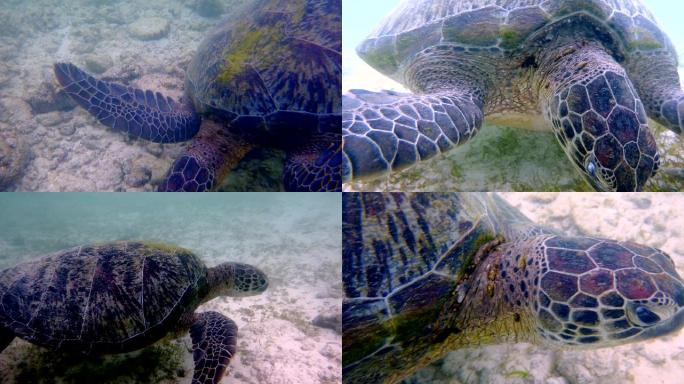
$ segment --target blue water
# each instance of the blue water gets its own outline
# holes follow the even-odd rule
[[[151,240],[171,243],[191,249],[212,260],[221,258],[247,260],[249,256],[238,252],[254,248],[255,257],[260,258],[258,250],[260,245],[280,245],[284,250],[296,246],[307,237],[313,242],[323,242],[322,246],[339,246],[340,233],[335,231],[340,225],[340,194],[242,193],[194,195],[135,193],[131,194],[111,193],[40,193],[36,194],[11,193],[0,195],[0,264],[0,268],[49,252],[86,243],[120,240]]]

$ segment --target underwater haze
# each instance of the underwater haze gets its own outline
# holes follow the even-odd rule
[[[396,191],[400,190],[427,191],[593,191],[592,187],[581,177],[568,159],[550,129],[546,131],[526,130],[484,123],[481,131],[465,145],[455,148],[448,153],[415,165],[405,171],[377,179],[354,181],[345,185],[345,191]],[[353,89],[364,89],[372,91],[391,90],[407,93],[406,88],[378,72],[363,61],[356,53],[355,49],[387,14],[391,12],[402,0],[343,0],[343,92]],[[656,191],[684,191],[684,147],[679,136],[650,120],[650,124],[663,160],[660,172],[645,185],[645,190]],[[673,43],[679,55],[680,77],[684,78],[684,27],[680,16],[684,10],[684,2],[668,0],[641,0],[651,11],[661,27]]]
[[[201,305],[198,311],[217,311],[233,319],[238,324],[237,352],[222,383],[341,383],[341,330],[334,325],[339,321],[342,294],[341,283],[341,194],[253,193],[210,194],[206,195],[88,193],[33,194],[0,194],[0,269],[37,258],[47,253],[83,244],[119,240],[144,240],[176,244],[192,251],[210,267],[229,260],[247,263],[262,269],[269,277],[269,287],[262,295],[240,298],[220,297]],[[187,335],[178,341],[156,344],[137,353],[101,358],[77,359],[52,353],[17,339],[0,354],[0,375],[3,383],[52,383],[59,379],[66,383],[127,383],[144,382],[189,383],[192,375],[192,354],[189,350],[190,340]],[[323,327],[311,323],[319,316],[328,320]]]

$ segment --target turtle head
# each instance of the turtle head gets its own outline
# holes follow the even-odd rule
[[[247,264],[230,262],[221,264],[209,270],[208,277],[210,287],[213,292],[212,297],[219,296],[227,296],[238,297],[256,295],[265,291],[268,286],[268,279],[265,273],[257,268]]]
[[[545,240],[538,291],[533,306],[541,338],[552,344],[595,347],[612,346],[652,338],[678,330],[684,325],[684,282],[677,272],[671,258],[662,251],[630,242],[619,242],[586,237],[566,237],[554,236]]]
[[[645,184],[650,177],[654,176],[660,164],[659,156],[654,138],[647,125],[639,123],[633,112],[625,108],[617,106],[606,120],[591,110],[581,117],[572,114],[575,122],[571,125],[568,120],[564,120],[562,124],[567,125],[561,131],[573,133],[561,133],[559,140],[565,151],[582,173],[591,186],[598,191],[607,191],[630,192],[642,190]],[[576,134],[573,130],[573,126],[581,127],[581,132]],[[573,134],[575,139],[565,139]]]

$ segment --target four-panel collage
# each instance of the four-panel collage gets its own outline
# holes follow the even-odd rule
[[[676,384],[684,375],[684,131],[684,27],[678,17],[684,8],[672,0],[23,0],[1,0],[0,5],[0,192],[0,278],[0,383],[321,384],[612,384]]]

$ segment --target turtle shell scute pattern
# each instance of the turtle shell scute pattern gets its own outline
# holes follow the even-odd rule
[[[12,330],[16,335],[38,345],[66,351],[90,353],[114,353],[141,348],[165,334],[180,315],[193,300],[193,296],[205,282],[206,270],[200,260],[191,253],[179,248],[171,254],[168,249],[134,242],[121,242],[78,247],[55,253],[38,260],[18,265],[0,273],[0,325]]]
[[[458,253],[450,254],[446,253],[458,241],[468,242],[469,238],[462,235],[475,231],[473,217],[462,209],[460,196],[455,194],[397,194],[360,193],[343,195],[343,234],[345,239],[343,250],[343,261],[345,290],[347,298],[364,297],[387,297],[400,287],[404,287],[433,271],[454,275],[459,271],[462,262]]]
[[[232,123],[236,132],[251,131],[252,136],[267,136],[274,132],[295,134],[319,132],[318,116],[339,115],[341,102],[341,1],[297,0],[285,2],[273,0],[257,0],[225,19],[217,29],[203,41],[189,67],[186,87],[199,112],[209,114]]]
[[[540,288],[534,308],[537,312],[540,323],[539,332],[547,339],[573,344],[590,344],[598,342],[603,336],[615,340],[636,336],[646,328],[630,321],[627,316],[628,306],[641,303],[684,306],[684,282],[679,278],[671,259],[659,250],[629,242],[623,242],[587,237],[552,236],[544,241],[544,256],[540,265],[542,274]],[[602,336],[598,324],[602,322],[609,333]]]
[[[581,16],[596,21],[600,29],[609,29],[611,33],[601,30],[594,31],[597,39],[622,39],[620,46],[626,51],[617,53],[624,56],[638,53],[646,55],[661,51],[675,58],[674,50],[666,35],[658,26],[649,10],[640,1],[630,0],[505,0],[458,1],[448,0],[416,0],[404,2],[389,15],[380,24],[358,48],[360,55],[382,73],[401,79],[401,73],[419,53],[435,46],[457,46],[462,49],[475,48],[480,51],[488,50],[495,52],[520,50],[522,56],[529,53],[523,47],[528,38],[548,26],[566,17],[577,17],[581,10]],[[507,55],[482,56],[494,63],[504,60]]]

